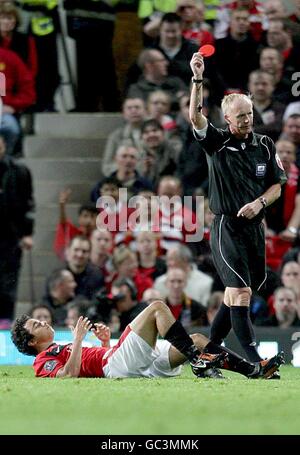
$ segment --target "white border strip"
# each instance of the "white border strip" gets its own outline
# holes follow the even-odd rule
[[[221,245],[221,229],[224,216],[225,215],[222,215],[219,228],[219,248],[221,256],[226,265],[238,276],[245,285],[247,287],[249,287],[242,277],[229,265],[224,256],[222,252]]]

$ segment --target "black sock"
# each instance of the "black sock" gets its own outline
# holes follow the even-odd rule
[[[205,348],[205,351],[212,354],[216,354],[224,352],[228,354],[227,358],[227,362],[225,362],[223,368],[242,374],[247,376],[253,372],[255,368],[254,364],[249,362],[238,355],[229,349],[222,346],[218,346],[218,345],[210,341]]]
[[[220,307],[213,320],[210,333],[210,340],[217,344],[221,344],[226,337],[230,331],[231,327],[230,307],[222,303]]]
[[[179,321],[175,321],[168,331],[165,335],[164,338],[168,341],[179,351],[188,358],[190,362],[196,361],[200,353],[198,349],[194,344],[192,338],[188,335],[186,331],[182,325]]]
[[[257,362],[261,360],[261,359],[256,349],[256,345],[254,332],[251,320],[250,319],[250,312],[249,307],[241,306],[231,306],[231,317],[232,327],[239,341],[245,352],[248,359],[252,362]]]

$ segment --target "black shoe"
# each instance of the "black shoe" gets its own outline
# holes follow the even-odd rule
[[[281,352],[275,356],[269,359],[258,362],[255,365],[254,371],[250,374],[249,373],[248,378],[254,379],[261,378],[269,379],[279,368],[281,365],[285,363],[284,360],[284,354],[285,353]]]
[[[219,379],[226,379],[218,368],[213,367],[207,369],[202,372],[199,372],[197,375],[198,378],[202,378]]]
[[[191,367],[193,372],[196,376],[203,377],[202,374],[209,369],[216,368],[222,368],[227,357],[227,352],[223,352],[219,354],[214,354],[204,353],[200,354],[195,362],[190,362]]]

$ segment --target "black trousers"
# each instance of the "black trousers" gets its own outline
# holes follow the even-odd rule
[[[1,244],[0,245],[0,319],[13,319],[16,299],[17,295],[17,287],[22,255],[22,251],[18,244],[8,245]]]
[[[50,111],[54,109],[54,98],[57,87],[58,88],[60,81],[58,66],[57,36],[56,32],[54,32],[44,36],[34,36],[36,44],[38,56],[38,72],[36,80],[37,101],[36,106],[36,111]]]
[[[100,111],[115,112],[120,110],[119,95],[117,85],[115,66],[113,54],[112,44],[114,28],[114,23],[110,21],[88,19],[88,20],[79,19],[80,26],[74,36],[76,42],[78,89],[76,110],[84,112],[96,112]]]

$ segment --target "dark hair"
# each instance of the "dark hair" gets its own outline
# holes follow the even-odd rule
[[[53,320],[53,313],[51,308],[46,304],[40,303],[42,304],[37,304],[32,307],[29,314],[32,318],[33,313],[36,309],[40,309],[41,308],[46,309],[48,310],[51,317],[52,322]]]
[[[177,14],[173,12],[168,12],[170,13],[166,13],[162,16],[161,23],[161,24],[165,22],[172,23],[177,23],[181,24],[182,21],[180,16]]]
[[[149,127],[149,126],[159,130],[164,131],[163,127],[162,126],[158,120],[154,119],[149,119],[145,121],[144,121],[141,127],[141,133],[143,134],[146,128]]]
[[[108,184],[116,186],[117,188],[121,188],[122,186],[121,182],[115,177],[113,176],[109,176],[102,179],[100,185],[100,189],[104,186],[102,185]]]
[[[84,204],[86,205],[82,205],[79,207],[78,214],[81,215],[83,211],[86,211],[92,214],[98,215],[99,211],[98,210],[94,205],[90,204]]]
[[[26,323],[30,318],[28,315],[23,315],[15,321],[11,330],[11,338],[16,347],[17,347],[18,351],[26,355],[35,356],[37,355],[37,350],[33,347],[27,344],[35,337],[24,327]]]
[[[135,300],[137,299],[138,292],[134,282],[129,278],[122,278],[115,280],[112,284],[112,286],[119,288],[122,286],[127,286],[128,290],[129,289],[131,296],[132,299]]]

